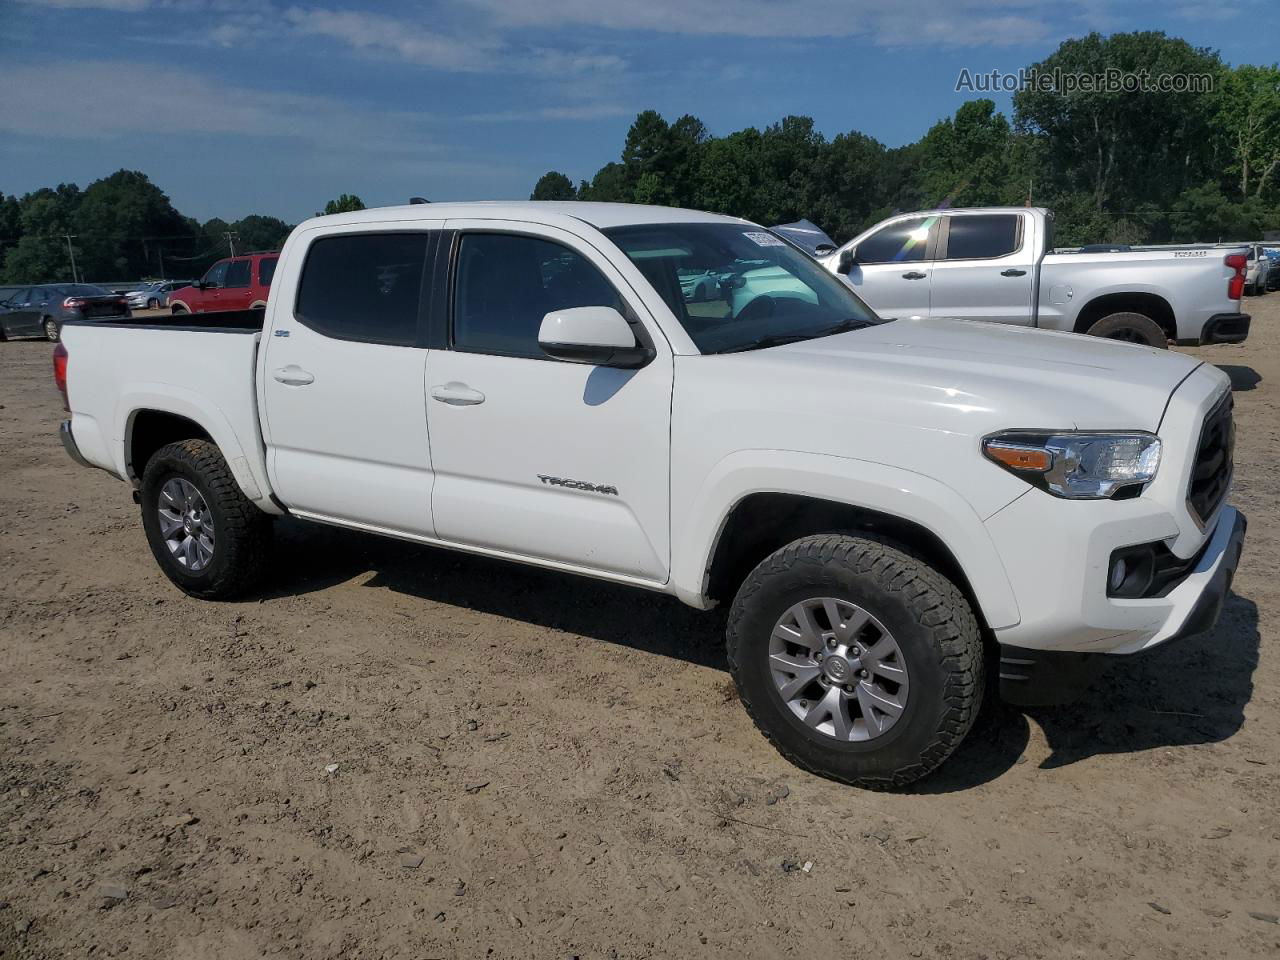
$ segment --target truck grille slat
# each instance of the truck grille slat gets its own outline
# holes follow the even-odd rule
[[[1218,404],[1206,415],[1201,431],[1187,495],[1188,506],[1202,524],[1210,518],[1221,503],[1229,487],[1233,469],[1234,431],[1232,394],[1228,392]]]

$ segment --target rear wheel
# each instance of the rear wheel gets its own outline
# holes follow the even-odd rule
[[[927,776],[951,754],[971,728],[981,702],[984,684],[982,646],[976,618],[961,591],[932,567],[890,543],[866,536],[827,534],[800,539],[769,556],[745,580],[731,608],[727,637],[730,668],[746,709],[763,733],[788,760],[816,774],[863,787],[881,790],[906,785]]]
[[[260,580],[267,559],[271,535],[271,520],[244,496],[216,444],[205,440],[186,440],[164,446],[153,455],[144,470],[140,497],[144,530],[158,564],[173,583],[192,596],[209,599],[230,599],[245,592]]]
[[[1093,324],[1087,331],[1088,335],[1118,340],[1163,349],[1168,348],[1168,337],[1164,330],[1153,320],[1145,315],[1129,312],[1121,312],[1108,315]]]
[[[60,330],[58,325],[53,318],[49,317],[44,319],[43,326],[44,332],[47,339],[52,342],[58,342],[60,337]]]

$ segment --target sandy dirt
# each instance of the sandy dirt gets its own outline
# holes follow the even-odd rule
[[[721,619],[642,592],[290,521],[279,523],[271,590],[247,603],[206,603],[184,597],[163,578],[150,556],[126,485],[68,461],[54,434],[63,409],[52,383],[47,342],[0,344],[0,957],[294,958],[847,956],[864,958],[1275,957],[1280,945],[1280,653],[1275,646],[1279,607],[1280,294],[1247,301],[1256,321],[1248,344],[1192,351],[1229,371],[1237,388],[1238,470],[1234,498],[1251,520],[1244,560],[1222,620],[1213,632],[1112,673],[1076,706],[1026,713],[993,704],[944,771],[907,794],[870,794],[804,775],[773,752],[740,709],[725,669]]]

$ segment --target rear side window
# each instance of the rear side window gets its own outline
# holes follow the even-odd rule
[[[259,264],[259,283],[263,286],[270,286],[272,281],[278,260],[277,258],[263,258]]]
[[[298,320],[318,333],[338,339],[412,347],[416,343],[422,281],[429,235],[425,233],[344,234],[322,238],[312,243],[305,262],[295,310]]]
[[[548,360],[539,346],[538,333],[545,314],[558,309],[587,306],[610,306],[622,312],[624,307],[615,289],[596,267],[578,253],[555,242],[529,236],[496,234],[467,234],[462,237],[457,266],[453,333],[455,350]]]
[[[1018,215],[973,215],[951,217],[950,222],[946,256],[946,260],[999,258],[1013,252],[1019,247],[1020,219]]]
[[[250,286],[250,273],[252,262],[248,260],[237,260],[230,263],[227,270],[224,286],[228,288],[244,288]]]

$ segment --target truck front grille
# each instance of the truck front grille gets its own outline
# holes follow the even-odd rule
[[[1190,510],[1203,525],[1208,520],[1221,503],[1229,487],[1233,469],[1234,431],[1232,394],[1228,391],[1222,399],[1206,416],[1203,424],[1193,465],[1187,499]]]

